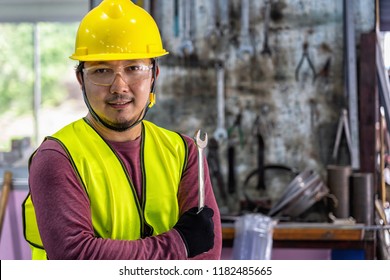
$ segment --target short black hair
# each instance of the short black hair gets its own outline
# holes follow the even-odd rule
[[[82,73],[84,66],[85,62],[81,61],[80,61],[78,65],[76,65],[75,70],[77,74],[80,73]]]

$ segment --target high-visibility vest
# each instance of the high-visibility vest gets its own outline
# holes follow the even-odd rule
[[[187,163],[188,151],[186,142],[180,134],[159,127],[147,121],[142,121],[142,136],[140,154],[140,158],[142,174],[142,202],[138,198],[135,188],[123,162],[106,141],[88,124],[86,119],[81,119],[70,124],[46,139],[51,139],[59,142],[67,154],[75,171],[89,198],[91,207],[92,222],[96,237],[123,240],[133,240],[163,233],[171,229],[179,219],[179,208],[177,198],[179,183]],[[29,193],[23,204],[24,235],[32,250],[32,259],[47,259],[46,253],[39,234],[33,202]],[[144,230],[151,229],[150,233]]]

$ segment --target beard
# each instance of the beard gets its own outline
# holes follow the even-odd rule
[[[120,121],[120,120],[113,122],[104,117],[100,117],[101,120],[110,127],[113,128],[118,131],[124,131],[131,127],[137,122],[139,118],[138,118],[135,120],[126,120]]]
[[[99,114],[98,116],[100,120],[101,123],[108,128],[120,132],[125,131],[133,127],[143,120],[143,118],[145,114],[145,108],[143,108],[139,114],[135,117],[130,118],[130,119],[125,116],[122,116],[115,119],[111,119],[107,118],[104,114]]]

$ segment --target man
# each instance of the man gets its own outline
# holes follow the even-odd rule
[[[156,58],[167,54],[162,45],[158,28],[152,17],[145,11],[128,0],[105,0],[87,14],[81,22],[78,30],[74,53],[71,58],[79,61],[76,73],[89,111],[86,117],[67,126],[45,140],[30,159],[29,176],[30,193],[24,203],[25,238],[32,247],[32,259],[219,259],[221,251],[221,231],[220,216],[208,174],[207,163],[204,159],[205,173],[205,207],[199,212],[197,208],[198,196],[198,177],[197,148],[192,138],[159,127],[143,119],[147,111],[155,102],[153,90],[159,71]]]

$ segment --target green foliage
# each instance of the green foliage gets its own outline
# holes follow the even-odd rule
[[[1,92],[0,97],[0,108],[1,112],[5,111],[8,108],[14,107],[14,105],[26,108],[27,106],[21,106],[19,105],[28,102],[30,107],[33,88],[33,74],[32,70],[33,52],[33,48],[32,25],[24,24],[15,25],[13,24],[2,24],[0,27],[0,66],[0,88]]]
[[[32,106],[34,90],[34,25],[31,23],[22,23],[18,24],[0,24],[0,114],[10,108],[19,114],[32,111]],[[64,87],[64,76],[73,68],[74,62],[70,61],[69,56],[73,53],[74,43],[77,28],[77,24],[61,23],[38,23],[41,70],[41,83],[42,101],[43,105],[49,104],[54,105],[67,97],[66,87]]]

